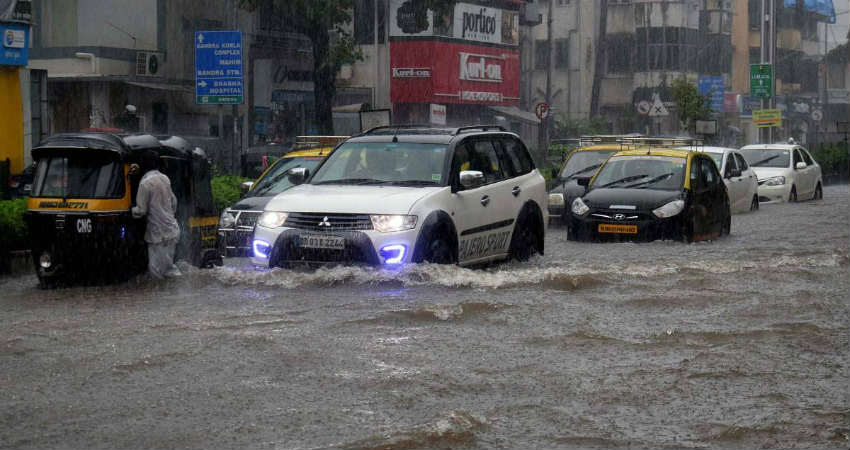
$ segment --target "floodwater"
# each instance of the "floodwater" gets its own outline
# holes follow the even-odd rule
[[[733,216],[732,236],[711,243],[585,244],[567,242],[564,229],[550,228],[544,258],[479,270],[424,265],[393,271],[341,268],[311,272],[255,271],[239,260],[211,271],[189,270],[181,280],[40,291],[32,274],[0,280],[0,448],[382,449],[789,448],[849,448],[850,437],[850,187],[827,187],[822,201],[764,206],[756,213]]]

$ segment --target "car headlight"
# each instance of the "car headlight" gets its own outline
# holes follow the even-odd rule
[[[654,215],[659,218],[667,218],[672,217],[682,212],[685,204],[684,200],[675,200],[664,205],[658,208],[653,210]]]
[[[283,226],[289,214],[285,212],[279,212],[267,211],[262,213],[258,220],[258,224],[266,228],[277,228]]]
[[[225,209],[222,213],[220,217],[219,223],[219,227],[224,228],[229,228],[233,226],[236,222],[236,218],[229,209]]]
[[[413,215],[370,215],[372,223],[374,229],[380,232],[394,232],[412,229],[416,226],[417,220],[417,216]]]
[[[548,204],[551,206],[557,206],[561,207],[564,206],[565,202],[564,194],[560,193],[550,193],[548,199]]]
[[[572,213],[578,216],[583,216],[588,213],[590,209],[583,201],[579,196],[573,202],[571,207]]]
[[[764,185],[771,186],[777,186],[784,185],[786,181],[784,176],[775,176],[764,180]]]

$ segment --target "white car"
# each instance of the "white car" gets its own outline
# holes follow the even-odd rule
[[[731,213],[739,213],[759,209],[758,188],[758,182],[754,171],[749,165],[744,157],[737,150],[729,148],[708,146],[699,148],[699,150],[708,154],[714,160],[721,174],[729,196]]]
[[[348,140],[335,149],[312,175],[304,168],[291,169],[288,175],[297,186],[278,195],[267,204],[254,230],[252,262],[263,267],[336,264],[394,265],[413,262],[452,263],[468,265],[509,258],[526,259],[536,252],[543,253],[545,231],[548,220],[545,181],[519,137],[498,127],[469,127],[441,129],[412,127],[380,127]]]
[[[795,144],[759,144],[742,147],[740,151],[757,175],[759,199],[761,203],[790,201],[795,202],[799,199],[821,199],[823,191],[822,171],[820,166],[803,147]]]

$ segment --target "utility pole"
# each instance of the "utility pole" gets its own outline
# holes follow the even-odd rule
[[[374,39],[373,44],[374,42],[374,85],[372,99],[372,110],[378,109],[379,69],[380,71],[379,54],[378,23],[379,25],[378,16],[378,0],[374,0],[373,4],[374,8],[373,35]]]
[[[594,117],[598,115],[599,111],[600,93],[602,80],[604,75],[605,62],[607,49],[607,22],[608,0],[599,0],[600,8],[600,12],[598,36],[596,51],[596,59],[595,63],[590,108],[590,116]]]
[[[547,63],[546,80],[545,101],[549,108],[549,115],[541,120],[541,133],[540,140],[541,163],[547,158],[551,129],[550,131],[551,119],[552,80],[554,61],[553,21],[555,0],[549,0],[549,8],[547,16]]]

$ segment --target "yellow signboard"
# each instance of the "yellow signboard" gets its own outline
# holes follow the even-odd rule
[[[753,122],[755,126],[760,128],[767,127],[781,127],[782,123],[782,115],[780,109],[766,109],[764,110],[757,110],[753,111]]]

